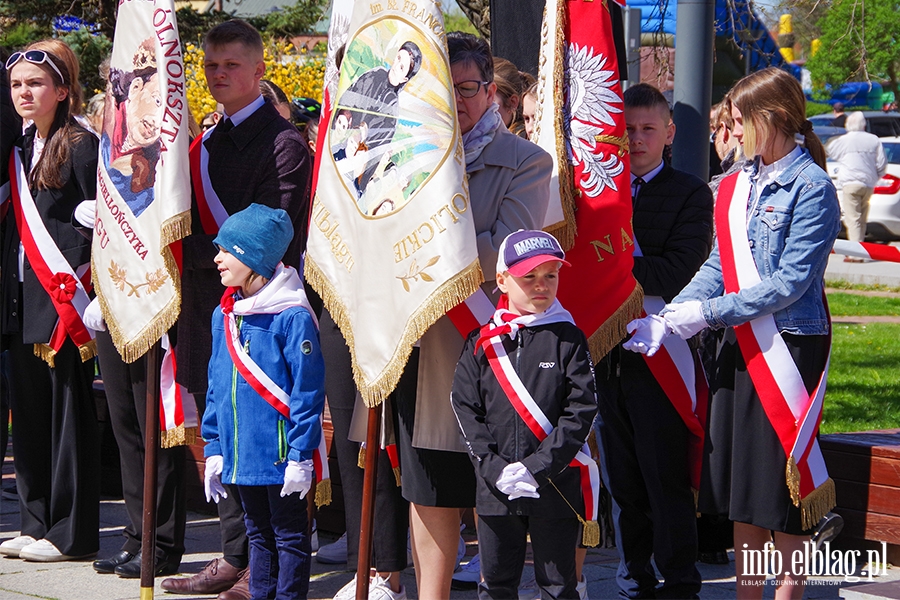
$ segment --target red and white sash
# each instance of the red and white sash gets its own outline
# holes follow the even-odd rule
[[[803,529],[811,528],[835,503],[834,483],[830,478],[816,438],[820,423],[830,355],[815,390],[809,394],[793,359],[778,330],[773,316],[769,314],[734,328],[740,349],[766,414],[776,432],[787,457],[786,478],[794,505],[801,507]],[[716,208],[716,221],[725,293],[734,293],[760,283],[761,279],[753,257],[747,234],[747,209],[751,186],[748,174],[742,171],[723,180],[719,190]]]
[[[57,246],[41,217],[30,191],[23,164],[18,152],[13,152],[10,161],[10,180],[16,223],[26,256],[38,279],[50,297],[58,316],[50,341],[46,344],[35,344],[35,353],[53,366],[55,354],[59,351],[68,336],[78,347],[83,362],[96,355],[96,344],[93,331],[83,324],[82,315],[90,300],[87,290],[90,277],[89,264],[73,269]]]
[[[900,262],[900,248],[888,245],[864,242],[854,242],[839,239],[834,241],[833,253],[846,256],[881,261]]]
[[[502,344],[502,336],[512,328],[516,329],[520,327],[502,318],[502,313],[509,313],[501,308],[495,314],[494,320],[483,327],[481,332],[484,339],[479,341],[475,348],[483,347],[491,369],[518,415],[539,441],[543,441],[553,431],[554,427],[538,405],[517,374]],[[598,520],[600,480],[598,465],[591,457],[586,442],[568,466],[579,469],[582,493],[585,509],[585,516],[575,513],[584,526],[583,543],[587,546],[597,546],[600,541]],[[560,306],[560,310],[566,314],[554,320],[544,320],[543,323],[566,321],[575,324],[570,315]],[[534,325],[538,323],[522,324],[522,326]]]
[[[209,235],[215,235],[229,215],[212,186],[209,175],[209,154],[204,144],[217,128],[213,127],[205,132],[202,136],[195,139],[192,144],[189,152],[192,181],[202,226],[205,233]]]
[[[235,321],[233,309],[233,298],[236,288],[227,288],[222,300],[226,345],[233,363],[240,374],[261,397],[281,415],[290,421],[290,395],[277,385],[251,357],[244,349],[240,339],[240,332]],[[322,430],[323,416],[320,414],[320,441],[312,456],[317,482],[315,497],[316,506],[320,506],[331,503],[331,487],[325,436]],[[308,304],[298,302],[294,306],[303,306],[309,310]]]
[[[469,333],[487,323],[494,313],[495,307],[483,289],[479,287],[476,291],[459,304],[446,313],[463,338],[467,337]]]
[[[642,355],[649,369],[685,424],[690,434],[688,456],[691,487],[695,490],[699,490],[705,433],[709,389],[705,374],[700,363],[697,353],[688,346],[687,341],[675,335],[669,335],[654,356]],[[644,296],[644,314],[658,314],[666,304],[661,297],[653,296]]]

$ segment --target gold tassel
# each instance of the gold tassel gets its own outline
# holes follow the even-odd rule
[[[330,504],[332,501],[332,493],[331,480],[330,479],[325,479],[317,483],[315,495],[315,501],[316,507],[321,507]]]
[[[585,521],[579,514],[579,520],[581,521],[583,528],[582,545],[589,547],[597,547],[600,543],[600,529],[598,521]]]
[[[826,481],[801,500],[800,506],[801,512],[801,523],[804,530],[813,529],[822,517],[823,517],[832,509],[836,506],[836,494],[834,481],[829,477]]]
[[[161,431],[160,440],[160,448],[171,448],[179,446],[185,446],[193,444],[196,440],[197,436],[197,427],[186,427],[182,424],[172,429]]]
[[[786,466],[786,481],[787,485],[793,505],[797,507],[801,507],[800,488],[800,473],[793,456],[789,456]]]
[[[55,367],[55,359],[56,351],[46,344],[35,343],[34,346],[34,355],[45,361],[51,368]]]
[[[164,221],[161,226],[160,239],[162,247],[166,249],[168,245],[185,237],[191,233],[191,215],[190,210],[178,214]]]
[[[86,362],[94,358],[97,354],[97,347],[96,340],[92,340],[83,345],[79,346],[79,352],[82,362]]]
[[[397,487],[401,487],[401,473],[399,465],[398,467],[393,467],[392,469],[394,474]]]
[[[362,469],[366,468],[365,467],[366,457],[366,447],[361,445],[359,450],[357,466]]]
[[[603,357],[627,335],[626,326],[631,320],[639,317],[643,306],[643,288],[637,283],[630,295],[622,305],[588,338],[588,342],[592,360],[596,363]]]
[[[433,323],[476,291],[485,279],[477,259],[455,276],[444,283],[429,296],[429,300],[408,318],[406,328],[389,362],[375,380],[368,381],[358,366],[353,332],[347,309],[338,292],[312,257],[306,256],[304,274],[307,281],[319,294],[350,349],[354,378],[358,390],[367,408],[376,407],[394,390],[402,374],[413,345]]]

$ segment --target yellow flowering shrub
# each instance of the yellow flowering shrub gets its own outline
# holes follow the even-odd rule
[[[285,41],[275,40],[268,44],[264,51],[264,59],[266,66],[266,73],[264,77],[280,87],[290,99],[305,97],[313,98],[321,102],[325,63],[324,57],[307,52],[305,48],[298,52],[291,44]],[[203,67],[204,55],[202,49],[197,44],[186,44],[184,59],[187,101],[194,116],[199,123],[205,114],[215,110],[217,104],[208,91]]]

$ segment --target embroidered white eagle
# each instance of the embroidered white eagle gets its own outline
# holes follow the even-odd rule
[[[612,113],[622,113],[622,98],[612,89],[617,81],[615,70],[604,68],[609,57],[593,53],[593,48],[581,47],[577,44],[570,44],[566,50],[566,75],[568,99],[564,134],[570,150],[573,164],[583,166],[582,192],[592,197],[599,195],[606,187],[617,190],[614,178],[623,172],[624,164],[615,152],[608,155],[598,148],[597,135],[602,133],[606,127],[615,127],[615,122]]]

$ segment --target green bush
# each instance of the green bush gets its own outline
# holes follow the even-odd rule
[[[807,118],[821,114],[828,113],[832,111],[832,106],[828,104],[809,101],[806,104],[806,116]]]
[[[70,46],[78,58],[80,65],[80,81],[84,90],[85,100],[89,99],[92,95],[105,90],[106,83],[100,74],[99,67],[102,61],[111,53],[112,43],[104,34],[93,34],[86,29],[82,28],[75,31],[68,33],[60,39]]]

